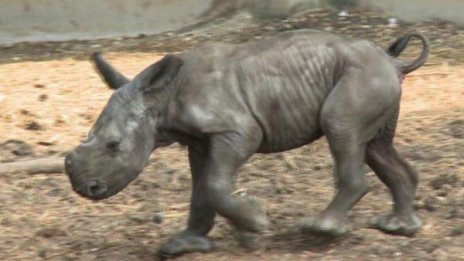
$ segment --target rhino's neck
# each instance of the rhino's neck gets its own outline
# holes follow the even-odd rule
[[[171,122],[173,117],[174,117],[170,111],[170,108],[172,104],[172,99],[177,91],[177,85],[173,83],[172,85],[160,91],[151,97],[153,105],[150,109],[150,116],[155,124],[154,123],[155,132],[156,148],[161,147],[168,146],[176,142],[175,137],[168,131],[169,127],[169,122]]]

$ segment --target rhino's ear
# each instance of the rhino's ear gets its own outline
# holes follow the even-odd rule
[[[161,88],[169,84],[175,77],[183,64],[183,60],[178,56],[169,54],[165,56],[159,61],[151,65],[135,77],[134,81],[139,83],[141,87],[144,92],[148,92],[156,90]]]
[[[128,79],[112,67],[102,56],[100,52],[96,52],[91,55],[91,60],[92,60],[94,64],[96,69],[110,88],[115,90],[119,88],[130,81]]]

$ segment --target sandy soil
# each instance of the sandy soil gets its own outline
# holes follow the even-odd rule
[[[294,227],[300,218],[318,213],[327,205],[333,194],[332,161],[324,138],[313,144],[290,152],[268,155],[255,155],[240,171],[237,188],[259,197],[267,206],[272,226],[266,236],[266,246],[257,251],[248,252],[237,246],[230,228],[221,217],[210,235],[218,245],[218,251],[207,254],[194,254],[178,258],[178,260],[440,260],[464,260],[464,84],[464,66],[451,56],[434,56],[425,67],[409,75],[404,82],[402,108],[396,143],[398,148],[419,172],[421,179],[416,201],[417,212],[426,223],[424,227],[414,238],[387,235],[367,227],[369,217],[390,210],[391,202],[387,189],[366,166],[366,171],[371,190],[353,210],[349,216],[355,227],[351,235],[336,240],[298,233]],[[156,247],[177,231],[184,227],[188,207],[190,180],[185,148],[174,145],[155,152],[149,165],[136,181],[112,198],[96,203],[82,199],[73,192],[66,177],[62,174],[52,175],[0,174],[0,260],[153,260]],[[0,152],[0,161],[17,160],[35,156],[61,154],[71,149],[85,136],[111,94],[86,60],[88,50],[53,55],[47,58],[31,51],[29,58],[21,56],[24,46],[8,49],[0,67],[0,143],[12,139],[19,139],[31,145],[33,155],[19,156],[4,148]],[[130,77],[160,57],[161,53],[150,50],[140,52],[109,48],[108,59]],[[163,215],[163,223],[153,222],[159,215]],[[31,45],[28,50],[40,50],[36,45]]]

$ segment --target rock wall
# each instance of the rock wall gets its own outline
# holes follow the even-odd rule
[[[372,9],[382,10],[392,15],[405,20],[412,21],[418,21],[431,18],[437,18],[454,22],[459,24],[464,25],[464,15],[463,17],[464,4],[464,0],[381,0],[358,0],[360,6],[366,7]]]

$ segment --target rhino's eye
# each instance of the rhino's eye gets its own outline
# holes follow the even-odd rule
[[[119,141],[111,141],[106,144],[106,149],[111,152],[115,152],[119,151],[120,143]]]

